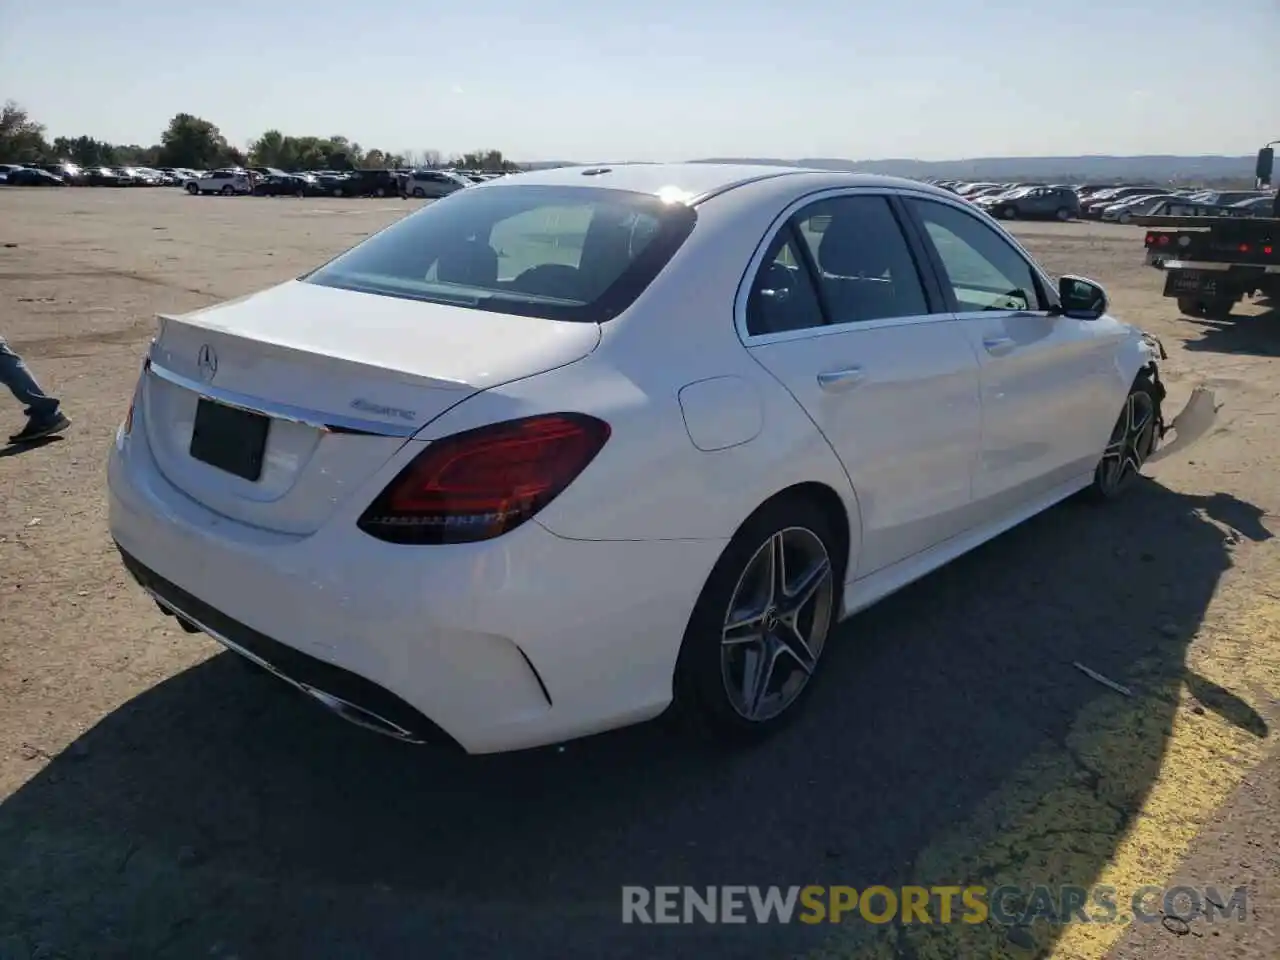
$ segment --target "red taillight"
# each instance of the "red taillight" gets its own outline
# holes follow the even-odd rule
[[[1241,243],[1239,246],[1239,253],[1248,253],[1250,249],[1249,245],[1246,243]]]
[[[472,542],[496,537],[524,523],[559,495],[592,461],[611,435],[609,424],[582,414],[561,413],[531,417],[490,425],[434,441],[405,468],[359,519],[360,528],[374,537],[394,543],[435,544]]]
[[[1263,254],[1269,256],[1273,254],[1273,246],[1263,246]]]
[[[1171,241],[1170,236],[1166,234],[1160,236],[1158,241],[1160,246],[1167,246]]]

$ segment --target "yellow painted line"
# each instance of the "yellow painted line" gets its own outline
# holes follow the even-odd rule
[[[1079,713],[1064,746],[1048,746],[1028,761],[962,826],[923,850],[905,883],[925,885],[1044,886],[1114,886],[1121,919],[1127,919],[1129,897],[1146,885],[1165,885],[1176,871],[1203,824],[1280,739],[1274,727],[1262,732],[1248,710],[1280,697],[1280,601],[1264,599],[1239,616],[1206,627],[1188,652],[1186,680],[1155,660],[1139,662],[1121,681],[1135,691],[1132,698],[1103,691]],[[933,924],[873,925],[858,917],[838,927],[808,960],[889,960],[905,955],[918,960],[981,960],[1035,955],[1056,960],[1100,960],[1128,928],[1126,923],[1050,925],[1040,920],[1028,930],[1036,946],[1011,944],[1006,929],[993,923],[939,925],[935,911]],[[1221,883],[1220,877],[1191,878],[1202,886]],[[1206,680],[1231,694],[1216,697]],[[1192,690],[1205,698],[1200,708]]]

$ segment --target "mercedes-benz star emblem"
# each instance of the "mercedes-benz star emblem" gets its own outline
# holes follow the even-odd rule
[[[216,353],[207,343],[200,347],[197,359],[197,365],[202,381],[211,382],[216,375],[218,367],[218,362]]]

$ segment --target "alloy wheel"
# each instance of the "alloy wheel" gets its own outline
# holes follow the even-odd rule
[[[760,723],[776,718],[794,704],[815,673],[832,620],[835,593],[832,562],[821,537],[805,527],[787,527],[772,534],[756,551],[739,578],[725,616],[721,638],[721,676],[730,707],[744,720]]]
[[[1153,399],[1147,391],[1136,390],[1130,393],[1107,446],[1103,453],[1099,475],[1100,485],[1111,491],[1117,490],[1138,474],[1151,450],[1155,427],[1155,408]]]

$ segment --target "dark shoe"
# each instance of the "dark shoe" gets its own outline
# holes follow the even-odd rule
[[[61,432],[71,425],[71,419],[61,413],[58,413],[46,420],[30,419],[24,428],[20,432],[9,437],[9,443],[14,444],[28,443],[54,435]]]

